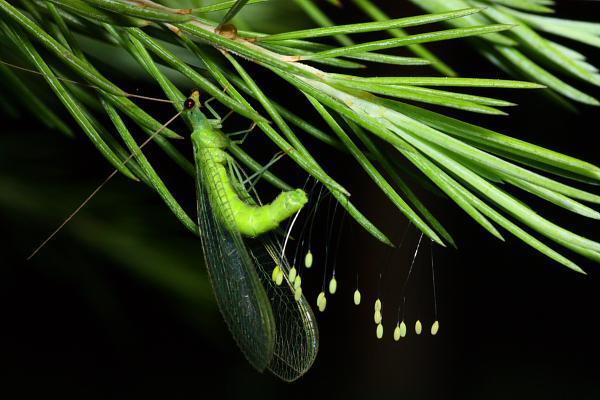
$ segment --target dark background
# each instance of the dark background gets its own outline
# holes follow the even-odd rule
[[[441,329],[437,337],[412,334],[397,344],[391,338],[399,292],[419,235],[410,229],[404,247],[392,252],[374,241],[355,224],[346,224],[337,261],[339,292],[329,300],[327,312],[318,316],[321,333],[320,354],[313,369],[296,384],[282,384],[270,375],[253,372],[236,347],[215,308],[206,280],[199,243],[178,224],[155,195],[141,185],[132,185],[119,176],[32,261],[24,262],[26,256],[111,170],[84,138],[70,140],[48,131],[26,115],[17,120],[3,115],[0,142],[0,291],[0,367],[4,369],[0,389],[15,398],[54,393],[88,398],[164,396],[170,398],[202,397],[214,392],[223,398],[304,398],[323,395],[334,398],[473,399],[600,399],[600,349],[596,327],[599,283],[596,264],[576,257],[590,276],[583,276],[563,268],[511,237],[503,244],[485,233],[450,202],[422,193],[458,242],[459,250],[434,248]],[[566,112],[535,93],[506,93],[505,97],[522,104],[507,117],[484,117],[462,114],[463,118],[598,164],[598,109],[580,106],[578,114]],[[398,242],[407,222],[351,164],[351,160],[308,140],[309,148],[324,159],[329,171],[351,189],[358,205]],[[407,321],[423,320],[426,333],[433,319],[428,242],[420,253],[408,295]],[[463,76],[502,76],[462,43],[435,47]],[[598,224],[522,195],[544,215],[592,238],[600,238]],[[193,181],[180,176],[157,151],[148,150],[149,156],[190,211],[193,207]],[[377,275],[386,270],[380,291],[384,300],[385,338],[377,342],[371,307],[378,290]],[[562,15],[590,19],[600,13],[597,3],[561,2]],[[324,272],[317,266],[307,278],[306,291],[313,304]],[[356,271],[360,272],[363,303],[358,310],[352,303]],[[325,220],[315,231],[315,243],[325,243]],[[279,175],[297,173],[284,162],[277,166]],[[600,65],[600,53],[595,51],[594,63]],[[598,97],[600,91],[585,87]]]

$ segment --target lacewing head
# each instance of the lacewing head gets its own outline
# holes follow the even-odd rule
[[[188,110],[187,111],[191,110],[197,106],[199,108],[201,105],[200,98],[201,96],[199,91],[197,90],[193,90],[189,97],[184,101],[184,110]]]

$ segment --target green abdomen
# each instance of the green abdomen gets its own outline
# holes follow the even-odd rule
[[[280,223],[300,210],[308,200],[304,191],[300,189],[281,193],[272,203],[260,206],[249,204],[242,200],[232,184],[231,179],[225,167],[228,156],[221,148],[201,148],[196,150],[196,160],[206,175],[210,192],[214,202],[221,210],[220,217],[229,229],[235,229],[245,236],[255,237],[273,230],[278,227]]]

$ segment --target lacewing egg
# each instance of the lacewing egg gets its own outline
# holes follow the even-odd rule
[[[360,304],[361,300],[361,294],[359,290],[357,288],[354,293],[353,300],[354,300],[354,304],[358,306]]]
[[[295,267],[292,267],[289,272],[288,274],[288,278],[290,282],[294,282],[297,275],[297,271]]]
[[[422,333],[422,325],[420,321],[421,320],[417,320],[415,324],[415,332],[418,336],[419,335]]]
[[[406,336],[407,332],[407,327],[404,321],[401,321],[399,328],[400,328],[400,335],[403,339]]]
[[[382,307],[382,304],[380,299],[378,298],[375,303],[374,307],[375,311],[380,311]]]
[[[376,310],[374,313],[374,320],[375,324],[380,324],[382,320],[382,315],[380,311]]]
[[[300,300],[302,297],[302,288],[300,287],[296,287],[294,291],[294,297],[296,301],[300,301]]]
[[[398,323],[394,330],[393,335],[394,342],[395,341],[399,341],[399,340],[401,337],[401,330],[399,325]]]
[[[276,282],[278,277],[280,268],[279,265],[276,265],[273,270],[272,273],[271,277],[274,282]]]
[[[335,278],[335,276],[333,276],[330,281],[329,284],[329,293],[333,295],[334,294],[336,293],[337,287],[337,282]]]
[[[376,334],[378,339],[382,339],[383,335],[383,325],[380,323],[379,323],[376,330]]]
[[[275,282],[277,286],[280,286],[282,284],[284,277],[284,273],[282,269],[280,267],[279,269],[276,278]]]
[[[309,249],[306,255],[304,260],[305,264],[305,267],[309,269],[312,267],[313,261],[313,255],[311,251]]]
[[[436,320],[432,325],[431,328],[431,335],[435,336],[438,333],[439,329],[439,321]]]
[[[317,305],[320,312],[324,312],[326,308],[327,298],[326,300],[325,292],[322,291],[318,296],[317,301]]]

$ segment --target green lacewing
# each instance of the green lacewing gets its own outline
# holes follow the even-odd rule
[[[285,257],[281,242],[273,233],[280,223],[300,211],[307,201],[307,195],[300,189],[281,193],[271,204],[259,205],[246,189],[238,176],[228,171],[240,170],[235,161],[226,151],[230,139],[220,130],[220,119],[208,119],[200,110],[201,105],[199,92],[195,91],[184,103],[184,112],[189,113],[193,128],[192,137],[196,170],[198,225],[207,268],[218,306],[236,342],[252,366],[261,371],[267,369],[284,381],[294,381],[303,375],[312,365],[318,352],[319,338],[316,319],[307,301],[294,286],[295,280],[289,278],[290,265]],[[29,260],[54,237],[119,171],[115,170],[66,218],[61,225],[38,246],[28,258]],[[164,128],[183,113],[179,112],[140,145],[140,150]],[[271,278],[271,271],[279,271],[280,275],[276,281]],[[123,161],[124,165],[133,158],[132,154]]]
[[[268,369],[283,380],[292,381],[302,376],[312,365],[318,352],[319,340],[315,316],[302,293],[299,276],[295,267],[290,265],[284,255],[284,247],[273,232],[280,223],[299,212],[307,201],[305,193],[299,189],[282,193],[270,204],[258,206],[256,197],[250,195],[239,173],[239,166],[226,151],[231,139],[221,131],[220,118],[209,119],[200,111],[201,105],[198,91],[185,101],[183,112],[189,113],[193,128],[192,139],[196,169],[198,225],[205,259],[218,306],[234,338],[251,365],[260,371]],[[53,234],[36,249],[30,258],[60,230],[116,173],[116,169]],[[303,263],[308,270],[314,262],[310,242]],[[394,331],[394,340],[406,335],[406,327],[403,320]],[[329,284],[329,293],[333,295],[337,289],[335,269]],[[324,289],[317,300],[318,308],[324,312],[326,301]],[[358,282],[353,298],[355,305],[362,303]],[[436,319],[431,328],[431,335],[438,334],[437,307]],[[383,327],[380,319],[377,328],[377,338],[383,337]],[[141,145],[140,150],[158,134],[159,129]],[[169,102],[165,100],[127,94],[132,97]],[[181,112],[164,124],[163,128],[179,116]],[[417,320],[414,331],[422,331]],[[124,165],[132,158],[133,154],[124,161]],[[309,231],[312,231],[313,213]],[[35,73],[39,72],[17,67]]]
[[[258,206],[228,167],[235,163],[226,151],[229,140],[220,129],[220,121],[208,119],[200,110],[201,105],[199,95],[196,90],[184,103],[193,126],[192,139],[196,169],[198,222],[204,255],[214,293],[221,312],[234,338],[251,365],[260,371],[268,369],[283,380],[292,381],[303,375],[313,363],[318,350],[318,331],[315,318],[304,296],[295,296],[294,283],[289,278],[290,267],[273,232],[281,222],[299,212],[307,201],[306,193],[299,189],[281,193],[272,203]],[[280,271],[279,279],[272,279],[271,273],[274,269]]]

